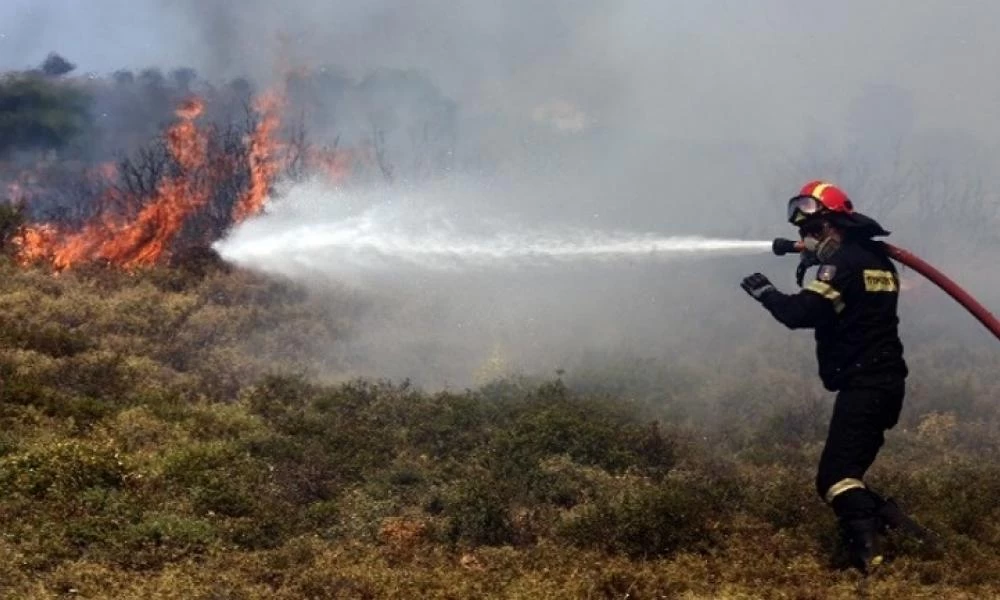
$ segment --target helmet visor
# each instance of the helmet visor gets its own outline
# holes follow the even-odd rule
[[[787,212],[788,221],[793,224],[799,225],[810,217],[817,215],[823,211],[824,207],[814,196],[802,195],[791,198],[788,203]]]

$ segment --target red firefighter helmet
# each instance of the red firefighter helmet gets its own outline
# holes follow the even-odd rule
[[[847,195],[839,188],[828,182],[819,180],[810,182],[803,186],[798,194],[789,200],[787,214],[789,222],[798,226],[812,217],[831,213],[850,214],[854,212],[853,204]]]
[[[801,229],[803,225],[809,226],[809,221],[817,217],[823,217],[842,229],[849,231],[851,235],[864,238],[889,235],[889,232],[873,219],[854,210],[853,203],[841,189],[826,181],[819,180],[806,183],[797,194],[788,201],[787,219],[790,223]]]

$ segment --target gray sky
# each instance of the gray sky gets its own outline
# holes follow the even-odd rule
[[[837,123],[864,84],[896,84],[914,94],[919,125],[996,133],[1000,107],[990,62],[1000,51],[1000,38],[994,35],[1000,6],[986,0],[951,2],[900,0],[827,2],[818,0],[605,1],[581,0],[483,2],[468,0],[349,1],[291,0],[4,0],[0,7],[0,69],[35,66],[50,50],[60,52],[86,71],[107,72],[122,68],[193,66],[207,76],[251,75],[265,77],[284,61],[298,64],[339,63],[356,69],[382,63],[425,68],[457,98],[524,108],[558,97],[580,106],[596,119],[637,122],[677,137],[759,140],[792,136],[813,121]]]

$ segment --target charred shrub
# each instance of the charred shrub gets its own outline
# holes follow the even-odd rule
[[[227,273],[231,272],[231,268],[213,248],[202,245],[192,245],[177,251],[171,257],[167,265],[172,268],[199,278],[215,272]]]
[[[0,202],[0,255],[11,255],[15,254],[17,250],[17,246],[13,243],[15,238],[20,231],[26,220],[24,207],[23,204],[16,204],[9,202]]]

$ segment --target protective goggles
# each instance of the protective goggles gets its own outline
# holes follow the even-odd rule
[[[813,196],[801,195],[789,199],[787,210],[787,217],[789,222],[795,225],[799,225],[809,218],[826,211],[826,207]]]

